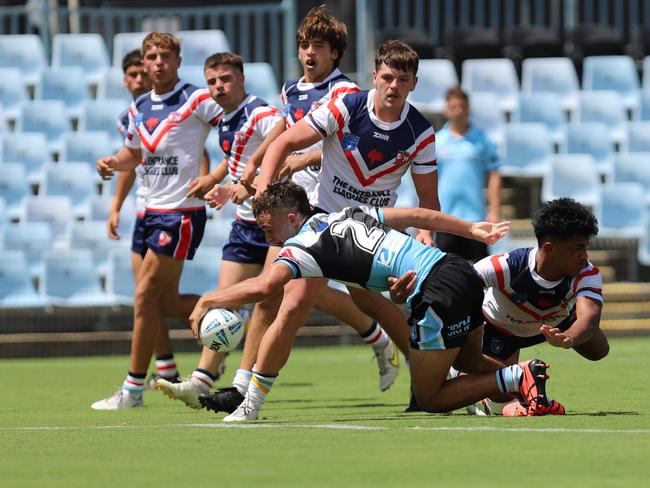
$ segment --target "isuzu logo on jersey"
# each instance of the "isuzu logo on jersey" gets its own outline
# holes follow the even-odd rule
[[[161,231],[158,237],[158,244],[161,246],[166,246],[170,244],[172,240],[171,236],[165,231]]]

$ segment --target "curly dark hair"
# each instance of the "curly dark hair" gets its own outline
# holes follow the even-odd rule
[[[598,222],[591,210],[582,204],[570,198],[560,198],[549,202],[545,202],[535,214],[533,218],[533,225],[538,244],[542,244],[546,238],[555,238],[561,240],[570,240],[574,235],[579,235],[589,239],[598,234]]]
[[[301,187],[291,182],[277,182],[269,185],[266,190],[253,201],[252,210],[255,217],[256,218],[265,213],[271,214],[279,210],[285,210],[300,213],[305,216],[310,215],[312,207],[311,207],[305,190]]]

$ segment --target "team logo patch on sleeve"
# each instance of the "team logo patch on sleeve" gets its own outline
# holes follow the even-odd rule
[[[346,151],[352,151],[356,149],[360,140],[360,137],[354,134],[350,133],[346,133],[343,138],[341,142],[342,147]]]
[[[143,118],[143,114],[141,113],[137,113],[134,122],[136,127],[138,127],[142,124]]]
[[[283,115],[286,119],[290,114],[291,108],[291,104],[289,103],[287,103],[284,107],[283,111]]]
[[[290,249],[286,248],[282,250],[281,251],[278,256],[278,259],[282,258],[298,264],[298,261]]]

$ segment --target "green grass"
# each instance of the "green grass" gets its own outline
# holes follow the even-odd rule
[[[94,412],[88,406],[120,385],[127,363],[126,357],[95,357],[68,359],[0,361],[0,487],[243,486],[482,486],[570,486],[575,487],[646,486],[650,477],[650,417],[647,411],[650,338],[613,340],[611,356],[599,363],[590,363],[572,352],[541,346],[528,351],[551,362],[549,393],[567,405],[567,416],[529,418],[469,417],[461,410],[450,416],[402,413],[408,394],[408,375],[404,370],[389,392],[378,392],[376,367],[368,349],[361,347],[335,347],[295,350],[267,401],[259,424],[268,428],[222,427],[221,417],[206,411],[195,411],[156,392],[145,393],[145,408],[130,411]],[[197,355],[179,355],[178,360],[183,373],[192,371]],[[240,356],[231,355],[222,385],[229,383]],[[330,426],[367,428],[363,429],[335,429]]]

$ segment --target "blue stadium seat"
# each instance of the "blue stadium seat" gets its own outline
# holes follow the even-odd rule
[[[182,31],[176,31],[175,35],[181,40],[181,55],[183,62],[188,65],[198,65],[203,66],[207,57],[217,52],[230,52],[230,47],[224,32],[220,30],[204,30]]]
[[[610,90],[618,93],[625,108],[634,112],[638,109],[639,100],[638,95],[640,85],[635,65],[632,57],[620,55],[622,56],[589,56],[584,58],[583,71],[583,90],[590,91]]]
[[[112,302],[116,305],[132,306],[135,287],[135,285],[131,263],[131,258],[130,253],[123,250],[114,250],[109,253],[106,274],[106,292]]]
[[[196,86],[204,88],[207,86],[204,74],[203,65],[188,65],[183,63],[179,70],[179,78],[184,81]]]
[[[220,247],[216,247],[200,246],[193,260],[185,262],[179,285],[179,289],[181,293],[192,293],[201,295],[217,288],[222,253]]]
[[[650,152],[650,121],[646,122],[631,122],[628,124],[627,141],[627,145],[626,147],[628,152]],[[650,159],[646,164],[647,166],[650,162]]]
[[[48,223],[44,222],[21,222],[16,224],[12,224],[5,227],[2,240],[4,249],[11,250],[20,250],[25,253],[30,274],[33,278],[37,278],[42,273],[42,256],[44,252],[53,249],[53,241],[52,232]]]
[[[74,213],[76,217],[82,217],[88,214],[88,205],[90,197],[97,194],[97,189],[95,181],[95,176],[87,164],[80,162],[76,163],[67,163],[49,164],[45,166],[42,185],[39,191],[39,196],[44,196],[48,197],[57,196],[66,196],[70,198],[74,207]]]
[[[514,64],[510,59],[502,58],[497,58],[493,59],[469,59],[462,62],[462,88],[471,94],[479,92],[491,92],[497,95],[500,109],[509,112],[514,112],[517,108],[519,93],[519,83]]]
[[[61,100],[65,105],[65,113],[72,118],[78,118],[81,112],[82,103],[91,98],[89,90],[83,79],[83,69],[76,67],[60,67],[44,70],[41,75],[41,80],[36,89],[36,100]]]
[[[547,201],[562,197],[570,197],[590,207],[597,208],[600,202],[600,196],[601,184],[594,160],[589,154],[566,154],[564,155],[557,155],[553,158],[548,175],[544,177],[542,185],[542,200]]]
[[[0,35],[0,67],[5,67],[18,68],[21,73],[22,83],[25,85],[35,85],[38,81],[42,70],[46,68],[48,63],[46,58],[44,45],[40,37],[32,34],[23,34],[19,35]]]
[[[122,100],[125,109],[132,101],[132,97],[124,85],[124,74],[121,68],[110,68],[105,71],[103,76],[100,80],[97,91],[97,100],[110,99]]]
[[[223,153],[219,144],[219,138],[217,130],[211,130],[208,135],[205,142],[205,148],[208,152],[211,162],[211,167],[214,168],[218,163],[222,161],[224,157]]]
[[[2,156],[0,159],[6,163],[21,163],[24,167],[27,175],[27,179],[30,184],[39,184],[42,178],[42,169],[51,159],[48,149],[46,135],[36,132],[32,133],[19,133],[5,133],[2,137]]]
[[[639,121],[650,121],[650,90],[646,89],[641,91],[640,92],[639,108],[636,119]],[[650,77],[650,71],[648,75]]]
[[[121,136],[117,129],[117,120],[121,113],[128,107],[128,103],[120,99],[104,99],[102,100],[93,100],[85,102],[83,105],[79,122],[79,131],[102,131],[107,134],[114,145],[119,143],[121,145],[123,141]]]
[[[18,219],[20,216],[22,199],[30,195],[31,193],[29,184],[27,180],[25,168],[19,163],[2,163],[0,166],[0,198],[2,198],[5,204],[5,209],[6,215],[3,215],[3,221],[7,218],[12,219]]]
[[[201,243],[202,246],[215,247],[222,247],[225,242],[228,238],[231,230],[231,221],[220,219],[211,219],[206,222],[206,224],[203,237]]]
[[[244,64],[245,83],[245,88],[247,92],[259,97],[275,107],[281,108],[282,104],[280,96],[280,89],[278,85],[274,71],[269,63],[259,62]]]
[[[522,65],[522,93],[527,94],[539,92],[548,92],[555,93],[561,100],[563,108],[571,112],[575,111],[578,107],[578,97],[580,89],[579,83],[575,68],[572,61],[568,58],[559,57],[557,58],[536,58],[524,59]]]
[[[3,110],[3,117],[8,120],[16,120],[20,113],[20,104],[28,99],[28,93],[23,83],[20,70],[16,68],[0,68],[0,106]]]
[[[29,274],[29,269],[23,251],[17,250],[4,250],[0,255],[0,308],[37,308],[44,307],[48,304],[35,290],[33,283]]]
[[[90,169],[95,173],[94,178],[98,177],[95,170],[97,158],[114,154],[115,144],[105,132],[97,131],[85,131],[83,132],[70,132],[65,135],[60,160],[85,162]]]
[[[504,141],[506,122],[505,114],[500,110],[495,110],[494,107],[498,106],[498,99],[497,95],[488,92],[470,93],[470,120],[478,127],[486,131],[490,138],[494,141],[497,146],[502,147]]]
[[[650,164],[647,163],[650,161],[650,152],[643,153],[638,151],[637,153],[618,153],[614,159],[613,181],[617,183],[634,182],[641,184],[644,188],[646,203],[650,208]]]
[[[503,175],[525,177],[542,177],[546,175],[552,161],[552,145],[548,131],[544,125],[539,123],[523,123],[521,124],[510,124],[506,127],[504,147],[504,164],[500,170]]]
[[[612,139],[618,144],[622,146],[625,144],[627,119],[621,98],[617,92],[611,91],[596,91],[586,92],[582,91],[580,95],[580,101],[578,122],[600,122],[605,124],[610,132]]]
[[[643,90],[647,92],[648,91],[650,91],[650,54],[643,59]]]
[[[596,122],[571,125],[567,128],[567,133],[566,152],[570,154],[590,154],[594,159],[598,172],[606,177],[611,175],[613,164],[612,158],[613,154],[613,143],[610,132],[604,124]]]
[[[519,106],[515,119],[520,123],[537,122],[544,124],[547,128],[553,142],[561,147],[564,143],[566,139],[566,119],[559,96],[549,92],[536,92],[528,95],[523,95],[520,97]]]
[[[86,249],[91,251],[93,256],[94,268],[98,276],[106,276],[108,261],[108,255],[113,250],[121,250],[125,255],[129,255],[130,243],[128,239],[117,241],[109,239],[106,233],[106,221],[99,221],[86,220],[82,221],[75,221],[68,227],[68,240],[70,249]]]
[[[83,70],[83,79],[86,83],[97,85],[104,72],[109,66],[109,61],[107,48],[101,35],[94,33],[84,33],[80,34],[57,34],[53,36],[52,45],[52,67],[78,67]]]
[[[10,218],[9,214],[7,212],[7,205],[4,198],[0,195],[0,234],[5,224],[5,223],[9,222]],[[2,191],[1,182],[0,184],[0,192]],[[0,247],[1,245],[1,240],[0,242]]]
[[[597,215],[599,226],[599,236],[604,237],[641,239],[645,233],[648,220],[643,186],[639,183],[611,183],[603,186],[600,210]]]
[[[52,236],[54,242],[64,240],[67,226],[73,219],[73,208],[71,199],[67,196],[31,196],[23,199],[21,211],[20,222],[28,223],[35,222],[44,222],[49,224]]]
[[[113,66],[121,70],[122,62],[125,55],[136,49],[140,49],[142,45],[142,41],[147,34],[147,32],[124,32],[113,35]]]
[[[61,152],[63,141],[63,136],[67,131],[71,130],[71,124],[69,119],[66,115],[66,111],[64,103],[59,100],[43,100],[24,102],[21,106],[21,114],[17,123],[17,132],[38,132],[44,134],[47,139],[47,147],[50,152],[57,153]]]
[[[95,307],[109,306],[114,305],[109,296],[101,290],[99,279],[95,275],[92,251],[77,249],[75,250],[60,250],[47,252],[44,256],[44,268],[41,283],[41,294],[51,305],[65,307]]]
[[[448,89],[459,85],[458,79],[453,62],[447,59],[424,59],[419,61],[418,74],[418,81],[415,89],[409,96],[408,101],[420,111],[427,113],[443,113],[446,103],[446,93]]]
[[[122,242],[126,244],[131,242],[132,233],[136,215],[135,201],[133,195],[128,195],[122,204],[118,232]],[[111,204],[111,199],[104,196],[95,195],[90,198],[88,202],[88,214],[84,216],[85,220],[102,222],[105,229],[109,208]]]

